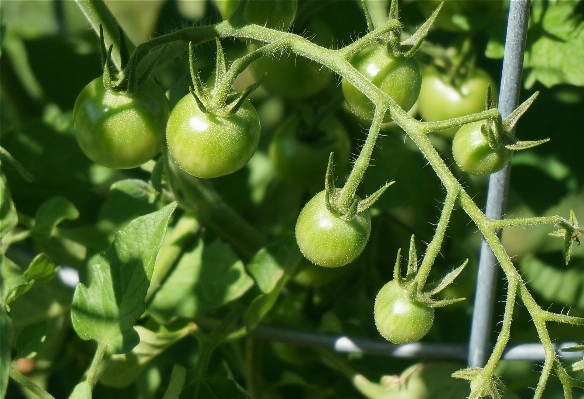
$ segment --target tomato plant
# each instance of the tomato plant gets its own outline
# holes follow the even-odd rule
[[[441,73],[433,66],[429,66],[424,69],[418,104],[418,110],[422,118],[427,121],[435,121],[453,118],[479,112],[485,108],[485,101],[489,86],[495,99],[497,95],[496,86],[492,78],[483,69],[475,68],[467,75],[456,81],[449,81],[455,79]],[[449,128],[437,132],[448,137],[453,137],[458,128]]]
[[[375,44],[354,55],[351,59],[351,64],[369,80],[399,104],[401,108],[407,111],[413,106],[418,97],[422,83],[421,70],[418,62],[413,58],[396,57],[390,54],[386,46]],[[342,88],[345,99],[351,111],[363,120],[372,120],[374,108],[370,100],[347,80],[342,80]],[[390,121],[390,117],[386,115],[384,121]]]
[[[339,267],[350,263],[360,255],[368,241],[371,229],[370,215],[367,211],[359,213],[349,220],[344,220],[341,216],[330,211],[325,202],[325,190],[314,196],[303,208],[298,218],[295,229],[296,239],[299,247],[304,256],[313,263],[325,267]]]
[[[492,148],[489,144],[488,140],[482,132],[480,127],[484,124],[483,120],[462,126],[455,135],[452,148],[454,158],[458,166],[463,170],[469,173],[477,175],[484,175],[493,173],[502,169],[511,160],[512,151],[504,147],[498,148]]]
[[[321,121],[318,126],[310,131],[310,126],[295,117],[290,118],[283,122],[275,132],[269,147],[269,156],[275,170],[282,179],[290,183],[303,187],[323,187],[326,170],[330,153],[335,153],[335,165],[337,165],[337,173],[343,175],[348,165],[350,150],[350,143],[348,135],[342,124],[335,117],[329,116]]]
[[[166,122],[169,116],[169,107],[167,98],[159,87],[150,81],[146,81],[135,95],[119,93],[106,89],[103,84],[103,77],[98,77],[83,88],[76,100],[73,112],[73,117],[76,139],[84,153],[92,160],[98,164],[112,168],[124,169],[137,167],[156,156],[161,150],[164,144],[164,137]]]
[[[433,325],[435,312],[433,308],[423,303],[410,299],[407,290],[399,286],[394,279],[383,286],[375,298],[374,313],[375,324],[380,334],[389,341],[395,344],[403,344],[417,341],[424,337]]]
[[[268,1],[260,0],[249,0],[245,12],[245,18],[252,23],[277,29],[287,30],[294,20],[298,5],[298,0],[272,0]],[[215,0],[221,15],[224,20],[229,19],[239,4],[239,0]]]
[[[253,105],[248,99],[235,114],[227,116],[220,116],[201,111],[192,95],[188,94],[175,105],[168,120],[166,137],[169,151],[175,162],[188,173],[194,176],[204,178],[214,178],[232,173],[245,166],[256,150],[259,142],[261,131],[259,118]]]
[[[264,76],[263,87],[271,93],[291,99],[300,99],[310,97],[322,91],[332,80],[333,74],[330,70],[322,68],[319,64],[305,58],[290,54],[286,54],[275,57],[265,57],[260,59],[252,64],[252,70],[257,79]],[[332,32],[325,23],[318,19],[314,19],[309,23],[308,31],[315,35],[315,42],[328,48],[333,42],[333,36]],[[256,48],[255,44],[252,48]]]

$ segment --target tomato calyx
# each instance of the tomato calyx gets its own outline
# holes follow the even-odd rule
[[[102,25],[100,23],[100,44],[101,62],[103,73],[103,85],[107,90],[130,96],[134,95],[139,89],[148,79],[152,71],[164,54],[166,46],[163,46],[156,57],[148,64],[140,76],[137,75],[137,64],[136,59],[130,56],[125,34],[122,28],[118,26],[120,47],[120,69],[114,67],[112,58],[113,44],[106,48],[104,33]]]
[[[263,77],[243,90],[239,93],[233,91],[232,86],[232,82],[228,75],[225,57],[220,41],[216,38],[217,53],[216,56],[216,66],[215,83],[212,90],[208,89],[203,82],[198,71],[195,66],[195,59],[193,46],[192,42],[189,42],[189,56],[190,72],[193,85],[189,89],[200,111],[206,114],[212,114],[224,117],[228,117],[235,114],[241,107],[248,98],[251,93],[261,85]]]
[[[424,291],[425,283],[425,277],[419,272],[414,236],[411,236],[406,276],[402,278],[401,267],[401,248],[398,252],[393,274],[395,283],[406,292],[409,300],[421,303],[433,308],[442,307],[465,300],[465,298],[435,299],[433,297],[442,291],[456,279],[468,263],[468,259],[461,265],[445,275],[440,281],[431,285],[430,289]]]
[[[334,186],[334,154],[330,153],[325,180],[325,204],[328,211],[346,221],[354,219],[357,214],[367,211],[379,198],[395,181],[388,182],[379,189],[365,199],[361,199],[354,193],[350,193],[343,198],[345,188],[339,189]]]

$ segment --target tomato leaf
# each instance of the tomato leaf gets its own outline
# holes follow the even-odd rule
[[[531,88],[537,80],[547,87],[562,84],[572,84],[578,86],[584,86],[584,70],[580,62],[584,57],[584,21],[579,13],[574,10],[579,2],[563,2],[556,4],[550,4],[537,22],[532,24],[528,37],[535,37],[528,46],[526,50],[525,67],[527,71],[525,82],[526,88]]]
[[[14,204],[12,200],[11,192],[6,179],[2,170],[0,170],[0,238],[4,237],[9,232],[18,224],[18,218]]]
[[[150,361],[159,355],[169,347],[186,336],[193,330],[194,324],[182,321],[171,326],[160,327],[156,332],[141,326],[134,327],[140,336],[140,343],[128,353],[113,355],[108,362],[106,367],[100,376],[100,382],[108,386],[119,388],[127,386],[134,382],[137,378],[148,365]]]
[[[177,205],[173,203],[154,213],[136,219],[117,233],[113,243],[101,257],[100,263],[90,266],[91,281],[88,287],[81,282],[76,288],[72,304],[71,315],[74,329],[81,338],[86,340],[93,339],[100,345],[106,345],[110,353],[124,353],[135,347],[139,342],[139,336],[132,324],[142,315],[145,308],[144,303],[156,257],[166,231],[169,218]]]
[[[253,284],[253,279],[246,274],[243,264],[227,244],[217,240],[207,247],[205,247],[201,238],[194,247],[183,255],[174,269],[154,296],[152,302],[148,308],[148,313],[163,325],[175,317],[193,318],[204,314],[242,296]]]
[[[47,335],[47,324],[44,320],[37,323],[26,326],[19,334],[15,345],[17,352],[16,358],[25,358],[27,359],[35,357],[39,348],[45,340]]]
[[[11,363],[11,356],[10,339],[12,331],[12,320],[6,310],[5,296],[6,288],[6,283],[4,273],[5,269],[4,264],[6,259],[3,254],[0,254],[0,290],[2,293],[0,296],[0,397],[5,397],[8,381],[9,371]]]
[[[142,180],[138,179],[126,179],[115,182],[111,185],[110,190],[118,190],[124,192],[134,198],[148,202],[149,204],[153,204],[156,199],[157,192],[155,188],[146,182]]]
[[[203,380],[200,385],[199,398],[214,398],[221,399],[219,398],[242,399],[253,399],[250,395],[233,380],[225,376],[218,375],[214,375]]]
[[[45,254],[41,253],[34,258],[27,269],[24,273],[24,276],[27,281],[33,281],[38,284],[46,282],[52,279],[57,273],[60,267],[56,267],[52,260]]]
[[[62,221],[66,219],[71,220],[76,220],[79,216],[79,212],[73,203],[63,197],[54,197],[43,203],[38,210],[35,217],[36,221],[31,233],[32,236],[39,239],[46,239],[50,237],[55,227]]]
[[[275,303],[278,296],[289,279],[293,276],[302,256],[295,241],[294,237],[287,237],[260,250],[254,257],[248,266],[248,270],[255,280],[259,288],[262,293],[254,299],[246,311],[243,317],[244,324],[249,331],[255,328],[269,311]]]

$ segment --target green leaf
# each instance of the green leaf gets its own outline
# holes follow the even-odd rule
[[[526,50],[525,65],[527,73],[525,84],[526,88],[531,88],[537,80],[547,87],[562,84],[570,84],[578,86],[584,86],[584,68],[582,68],[581,61],[584,57],[584,22],[580,14],[574,10],[578,3],[569,1],[555,4],[551,3],[545,8],[543,16],[535,23],[531,24],[528,37],[532,38]]]
[[[178,364],[175,364],[172,371],[169,384],[167,389],[162,399],[178,399],[181,392],[184,386],[186,374],[186,369],[182,366]]]
[[[558,304],[562,304],[571,306],[584,307],[584,291],[581,290],[584,285],[584,258],[574,258],[571,263],[569,269],[562,265],[561,258],[558,252],[553,252],[548,254],[541,254],[537,256],[530,254],[522,258],[519,263],[519,267],[529,287],[534,291],[541,295],[545,300]]]
[[[3,254],[0,254],[0,290],[2,293],[0,296],[0,397],[4,398],[5,396],[8,383],[9,371],[11,362],[10,349],[10,338],[12,331],[12,321],[6,310],[5,302],[4,298],[6,290],[4,271],[5,258]]]
[[[50,237],[53,231],[58,224],[65,219],[74,220],[79,217],[79,212],[73,203],[63,197],[54,197],[43,203],[37,211],[35,218],[36,222],[31,232],[32,236],[39,239],[46,239]]]
[[[155,202],[157,194],[156,189],[145,181],[138,179],[126,179],[118,181],[111,185],[110,189],[114,190],[118,190],[126,193],[132,197],[141,200],[145,201],[151,204]]]
[[[106,345],[110,353],[124,353],[135,347],[139,342],[139,335],[132,326],[145,310],[144,303],[156,257],[164,237],[169,219],[177,204],[172,203],[159,211],[137,218],[117,233],[113,243],[102,257],[100,263],[90,266],[91,281],[89,285],[79,284],[75,291],[72,306],[71,315],[74,329],[83,340],[95,339],[100,345]]]
[[[0,238],[4,237],[9,232],[18,224],[18,218],[15,207],[13,203],[10,189],[8,185],[2,169],[0,169]]]
[[[35,257],[27,269],[24,273],[24,276],[27,281],[33,281],[38,284],[47,282],[51,280],[57,273],[60,267],[56,267],[50,258],[46,254],[42,253]]]
[[[260,250],[254,257],[250,263],[249,270],[263,293],[256,297],[252,302],[246,311],[243,317],[244,324],[249,331],[255,328],[274,305],[281,291],[288,281],[293,275],[302,258],[294,237],[286,237]]]
[[[183,338],[193,330],[195,324],[182,322],[179,324],[176,323],[172,326],[161,327],[158,331],[152,331],[142,326],[136,326],[135,328],[140,337],[140,343],[128,353],[113,355],[108,362],[106,367],[100,376],[100,382],[106,385],[119,388],[127,386],[134,382],[146,367],[150,361],[176,342]]]
[[[24,328],[19,334],[15,345],[17,352],[16,358],[27,358],[27,359],[35,357],[39,348],[45,340],[47,335],[47,325],[46,321],[41,321],[34,324],[32,324]]]
[[[174,269],[154,296],[152,302],[148,308],[148,313],[161,323],[165,324],[175,317],[193,318],[204,314],[242,296],[253,284],[253,280],[247,275],[244,266],[228,245],[219,240],[214,241],[210,246],[204,247],[203,240],[199,239],[196,246],[183,255]]]

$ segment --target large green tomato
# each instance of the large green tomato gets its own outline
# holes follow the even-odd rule
[[[350,141],[347,133],[342,124],[335,117],[329,116],[321,121],[316,131],[309,135],[303,134],[302,128],[307,128],[296,116],[285,120],[275,133],[270,144],[269,151],[270,159],[278,175],[284,180],[292,184],[302,187],[314,188],[323,187],[330,153],[334,151],[335,170],[338,175],[343,175],[348,165],[350,150]]]
[[[484,175],[493,173],[498,171],[505,167],[510,160],[512,155],[512,150],[503,147],[496,149],[491,148],[486,138],[481,131],[481,126],[486,122],[482,121],[478,121],[462,126],[455,135],[452,148],[454,158],[457,164],[462,170],[475,175]]]
[[[371,222],[368,210],[358,213],[352,220],[344,220],[338,215],[329,211],[326,206],[325,199],[325,191],[321,191],[312,198],[303,208],[297,220],[295,230],[296,240],[301,251],[306,258],[315,264],[325,267],[338,267],[348,264],[357,258],[366,246],[371,230]]]
[[[439,73],[433,66],[429,66],[424,70],[420,94],[418,100],[418,110],[423,119],[430,122],[459,117],[484,110],[488,87],[491,87],[494,99],[497,95],[497,86],[488,73],[481,69],[476,68],[467,76],[456,84],[449,82],[448,77]],[[452,138],[459,128],[455,127],[438,131],[444,136]]]
[[[414,105],[418,97],[422,81],[420,64],[413,58],[393,57],[388,51],[387,46],[375,44],[356,54],[351,58],[351,64],[364,76],[394,100],[403,110],[408,111]],[[342,88],[345,99],[350,109],[359,117],[364,120],[369,120],[373,119],[374,108],[373,103],[362,93],[348,81],[342,80]],[[391,120],[388,113],[383,121],[387,122]]]
[[[159,153],[163,147],[166,122],[169,116],[169,106],[168,101],[162,90],[155,84],[147,80],[133,96],[108,90],[103,86],[103,77],[98,77],[83,88],[76,100],[73,111],[73,117],[75,136],[79,145],[84,153],[93,161],[103,166],[120,169],[134,168],[141,165],[151,159]]]
[[[254,153],[258,146],[261,132],[259,117],[252,103],[248,99],[235,114],[225,117],[205,113],[200,110],[193,96],[188,94],[176,104],[169,118],[167,128],[167,143],[170,154],[179,167],[194,176],[202,178],[214,178],[232,173],[245,166]]]
[[[409,300],[406,290],[400,287],[394,279],[383,286],[376,296],[374,307],[374,317],[376,326],[381,335],[389,341],[395,344],[402,344],[414,342],[419,340],[427,334],[433,324],[434,318],[434,308],[420,302]]]
[[[271,93],[290,99],[300,99],[313,96],[325,88],[332,79],[333,75],[332,71],[311,60],[291,54],[277,55],[269,57],[264,57],[252,63],[252,72],[257,79],[266,76],[261,86]],[[333,42],[333,33],[327,25],[318,19],[313,19],[310,23],[308,30],[314,37],[315,43],[329,48]],[[252,50],[257,45],[251,45]]]
[[[298,0],[249,0],[245,12],[245,16],[246,20],[252,23],[275,29],[288,30],[295,18],[298,5]],[[216,0],[218,8],[223,19],[226,20],[230,18],[239,4],[239,0]]]

